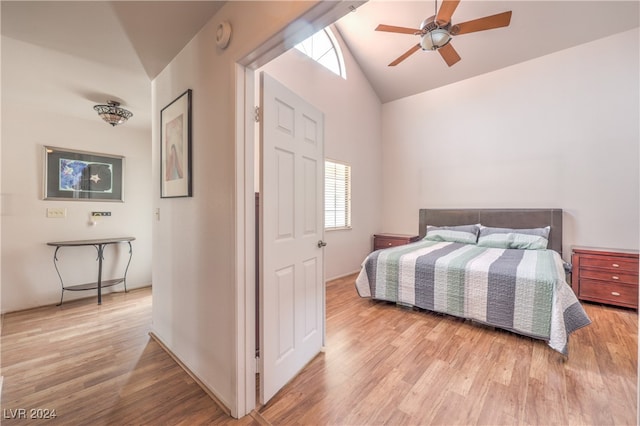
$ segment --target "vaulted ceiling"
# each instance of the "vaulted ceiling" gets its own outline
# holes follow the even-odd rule
[[[186,44],[223,5],[225,1],[9,1],[3,0],[1,4],[2,12],[2,35],[107,65],[126,69],[132,72],[144,72],[152,80],[167,65]]]
[[[405,27],[418,28],[422,20],[435,14],[436,1],[407,1],[371,0],[337,22],[338,30],[382,101],[387,102],[475,76],[639,26],[639,1],[497,1],[461,0],[451,21],[458,23],[508,10],[514,11],[509,27],[456,36],[451,40],[462,60],[449,68],[437,52],[419,50],[397,66],[389,68],[389,63],[419,41],[418,36],[374,31],[379,23]],[[2,0],[2,35],[145,76],[152,80],[223,5],[223,1],[118,1],[106,2],[10,1]]]
[[[436,1],[405,1],[371,0],[354,12],[342,18],[337,24],[340,33],[382,101],[387,102],[456,82],[614,34],[638,27],[640,20],[639,1],[495,1],[461,0],[452,17],[452,24],[464,22],[510,10],[513,12],[510,25],[506,27],[456,36],[451,41],[462,60],[449,68],[437,52],[419,50],[395,67],[387,65],[420,41],[417,35],[374,31],[378,23],[418,29],[423,20],[435,14]],[[438,0],[438,9],[442,2]]]
[[[12,1],[1,0],[0,5],[2,35],[52,52],[46,58],[57,63],[40,63],[40,58],[32,60],[31,67],[46,72],[62,72],[68,81],[61,88],[52,88],[47,93],[56,99],[43,102],[65,105],[65,114],[82,119],[99,119],[91,107],[112,100],[120,102],[135,115],[126,126],[148,131],[151,127],[151,82],[212,17],[225,2],[197,1]],[[2,64],[6,64],[7,56],[2,48]]]

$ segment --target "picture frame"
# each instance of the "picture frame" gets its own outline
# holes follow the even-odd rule
[[[192,119],[192,90],[188,89],[161,110],[160,123],[161,127],[160,132],[160,160],[161,198],[192,197],[192,143],[191,139]]]
[[[124,202],[124,168],[125,158],[121,156],[46,146],[44,146],[44,200],[91,201],[103,201]]]

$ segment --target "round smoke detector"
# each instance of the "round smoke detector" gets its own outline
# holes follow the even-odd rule
[[[232,32],[230,22],[224,21],[218,25],[216,33],[216,43],[219,48],[224,49],[228,46]]]

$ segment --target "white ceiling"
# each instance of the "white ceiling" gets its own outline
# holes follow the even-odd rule
[[[225,1],[10,1],[2,0],[2,35],[66,53],[85,59],[136,72],[144,71],[150,79],[154,78],[221,7]]]
[[[496,1],[462,0],[453,16],[453,24],[509,10],[514,11],[510,27],[457,36],[452,41],[462,60],[449,69],[438,53],[419,51],[396,67],[387,67],[389,63],[418,41],[417,36],[373,31],[379,23],[416,28],[423,19],[434,14],[434,3],[430,1],[371,0],[336,23],[339,31],[382,101],[386,102],[421,92],[636,27],[640,24],[639,1]],[[146,82],[152,80],[222,6],[224,1],[10,1],[2,0],[2,35],[128,72],[139,81],[142,76]],[[150,96],[146,88],[136,93],[117,93],[117,82],[96,80],[93,93],[85,97],[92,102],[105,102],[106,95],[127,105],[150,104]],[[149,110],[135,117],[150,126]],[[69,70],[69,78],[73,79],[73,70]]]
[[[388,67],[389,63],[405,52],[419,41],[419,36],[375,31],[377,24],[384,24],[418,29],[422,20],[435,14],[435,1],[405,1],[371,0],[354,12],[342,18],[336,25],[346,43],[383,103],[442,86],[591,41],[640,26],[640,10],[638,1],[493,1],[461,0],[452,18],[452,23],[459,23],[510,10],[514,12],[509,27],[461,35],[453,38],[451,42],[462,59],[450,69],[437,52],[420,50],[395,67]]]
[[[66,114],[83,119],[94,120],[98,117],[92,109],[93,105],[111,100],[118,101],[135,114],[126,126],[147,130],[151,128],[151,82],[223,5],[224,1],[13,1],[1,0],[1,35],[60,53],[55,57],[63,63],[49,64],[32,64],[37,67],[49,67],[55,70],[66,67],[65,76],[69,79],[65,86],[56,92],[57,102],[64,102]],[[86,68],[67,66],[64,62],[66,55],[81,59],[83,63],[94,65]],[[92,75],[87,75],[87,69],[95,70]]]

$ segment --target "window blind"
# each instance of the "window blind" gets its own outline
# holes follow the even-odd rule
[[[350,165],[327,160],[325,162],[325,229],[330,229],[351,228],[351,210]]]

